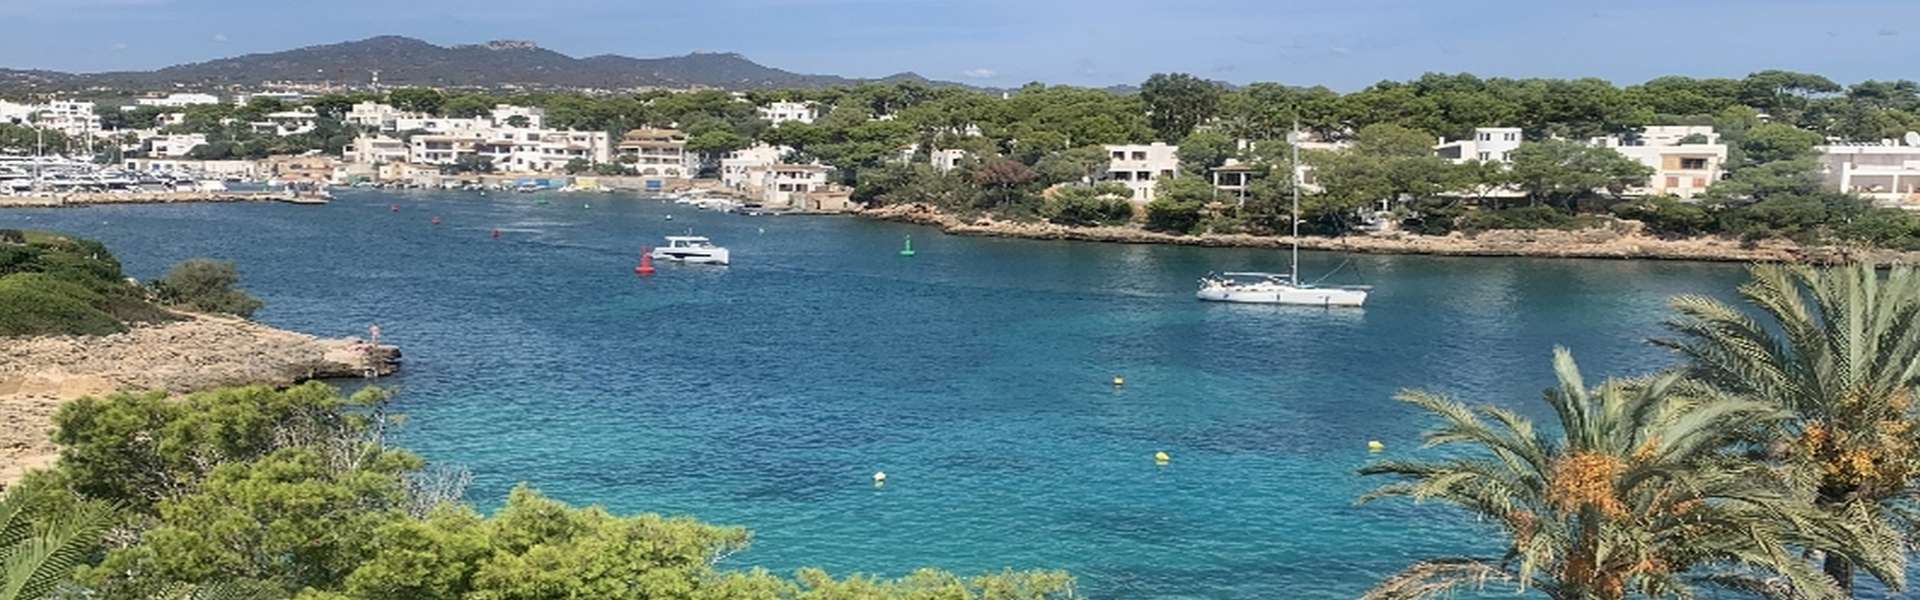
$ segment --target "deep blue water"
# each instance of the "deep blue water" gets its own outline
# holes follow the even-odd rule
[[[476,476],[470,499],[494,507],[521,480],[570,502],[679,514],[752,528],[756,544],[728,564],[897,575],[924,565],[964,572],[1042,567],[1072,570],[1087,593],[1106,598],[1350,598],[1417,557],[1486,550],[1467,522],[1445,508],[1394,501],[1354,506],[1368,485],[1352,472],[1374,456],[1412,456],[1427,420],[1391,398],[1398,388],[1424,386],[1542,416],[1552,346],[1572,347],[1590,381],[1660,368],[1670,359],[1644,342],[1659,333],[1669,295],[1698,292],[1728,297],[1743,275],[1737,266],[1696,263],[1369,256],[1303,253],[1306,274],[1341,268],[1329,281],[1378,286],[1364,311],[1221,305],[1193,301],[1194,279],[1209,270],[1284,270],[1285,251],[1059,243],[943,236],[931,229],[842,218],[738,218],[624,196],[550,195],[547,207],[522,194],[344,192],[331,206],[245,205],[140,206],[0,211],[0,225],[59,229],[106,241],[136,278],[153,278],[177,260],[205,255],[238,261],[246,286],[268,302],[260,321],[322,335],[359,335],[374,321],[407,355],[404,374],[385,380],[410,420],[398,441],[432,460],[467,466]],[[691,228],[732,248],[733,267],[665,265],[649,280],[631,274],[639,246]],[[896,256],[904,235],[913,234],[917,258]],[[1383,455],[1366,453],[1369,438],[1388,445]],[[869,483],[876,469],[891,477],[883,489]],[[1150,457],[1162,449],[1174,458],[1161,468]]]

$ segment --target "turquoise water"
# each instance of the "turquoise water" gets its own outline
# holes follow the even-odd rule
[[[326,207],[271,205],[146,206],[0,212],[0,225],[60,229],[107,241],[135,276],[147,279],[184,257],[213,256],[238,260],[246,285],[268,302],[259,320],[321,335],[358,335],[373,321],[407,353],[405,373],[387,380],[410,420],[398,441],[432,460],[465,465],[476,475],[470,499],[490,507],[521,480],[571,502],[680,514],[752,528],[756,544],[727,564],[898,575],[921,565],[971,572],[1009,568],[1067,568],[1098,598],[1350,598],[1417,557],[1486,550],[1467,522],[1442,507],[1391,501],[1355,507],[1367,439],[1383,440],[1389,457],[1413,454],[1426,421],[1390,398],[1400,387],[1425,386],[1542,415],[1551,346],[1571,346],[1591,379],[1658,368],[1669,359],[1644,341],[1659,333],[1667,296],[1693,292],[1727,296],[1743,276],[1738,266],[1695,263],[1302,255],[1307,274],[1343,268],[1328,281],[1379,286],[1364,311],[1204,304],[1192,300],[1195,279],[1209,270],[1284,270],[1284,251],[1057,243],[941,236],[931,229],[842,218],[736,217],[621,196],[550,195],[546,207],[521,194],[348,192]],[[664,264],[649,280],[631,274],[639,246],[691,228],[732,248],[732,268]],[[919,256],[895,255],[909,233]],[[878,469],[890,475],[883,489],[869,482]],[[1153,452],[1168,451],[1172,464],[1155,466]]]

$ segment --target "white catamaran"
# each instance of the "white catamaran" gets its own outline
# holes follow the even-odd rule
[[[1292,159],[1289,166],[1292,173],[1292,214],[1297,217],[1293,219],[1290,273],[1232,272],[1217,275],[1211,274],[1201,279],[1196,297],[1203,301],[1247,303],[1358,307],[1363,305],[1370,291],[1371,286],[1327,286],[1299,282],[1299,222],[1298,218],[1300,177],[1298,168],[1299,144],[1301,140],[1297,124],[1287,137],[1292,149]]]

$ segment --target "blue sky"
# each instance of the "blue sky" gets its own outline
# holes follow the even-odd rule
[[[911,70],[932,78],[1008,87],[1030,81],[1101,85],[1138,82],[1156,71],[1182,71],[1233,82],[1276,81],[1351,90],[1382,79],[1405,79],[1431,70],[1509,76],[1597,76],[1627,84],[1666,74],[1737,76],[1766,67],[1813,71],[1847,83],[1865,79],[1920,79],[1920,0],[1620,0],[1573,2],[1562,0],[1252,0],[1246,1],[1014,0],[375,0],[0,0],[0,66],[81,71],[139,69],[388,34],[408,35],[443,45],[520,38],[575,56],[609,53],[646,57],[701,51],[737,51],[763,64],[800,72],[872,77]]]

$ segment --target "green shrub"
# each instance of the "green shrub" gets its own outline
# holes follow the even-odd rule
[[[16,273],[0,277],[0,336],[60,335],[64,334],[99,335],[124,331],[124,325],[101,307],[107,303],[102,295],[80,284],[43,273]]]
[[[1461,219],[1460,229],[1467,231],[1479,231],[1509,229],[1565,229],[1573,227],[1576,223],[1573,215],[1562,209],[1542,204],[1538,205],[1507,208],[1496,210],[1482,210],[1469,212]]]
[[[1608,210],[1618,217],[1642,222],[1650,233],[1668,236],[1695,236],[1712,232],[1715,224],[1713,216],[1703,207],[1697,204],[1686,203],[1668,196],[1658,196],[1615,204]]]
[[[264,304],[259,300],[237,288],[238,274],[232,262],[195,257],[177,264],[152,286],[161,301],[173,306],[200,312],[219,313],[248,317]]]
[[[1150,230],[1163,232],[1184,234],[1192,232],[1201,220],[1204,207],[1201,203],[1189,201],[1184,202],[1165,197],[1161,197],[1149,202],[1146,207],[1146,218],[1145,227]]]
[[[1041,216],[1053,223],[1072,226],[1117,225],[1131,221],[1133,214],[1132,204],[1125,199],[1126,187],[1116,184],[1103,184],[1099,186],[1070,186],[1056,189],[1051,197],[1044,202],[1040,210]]]

